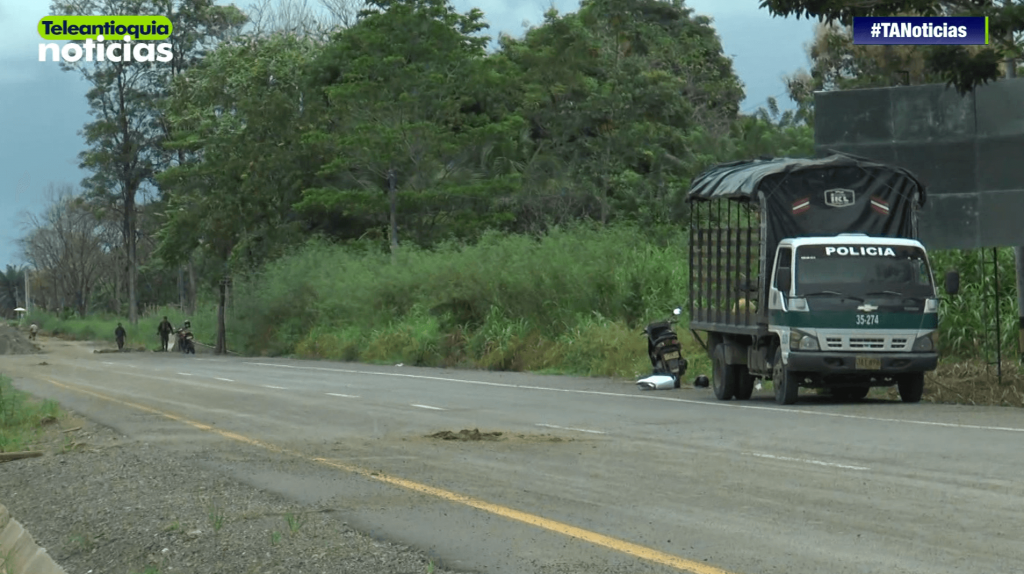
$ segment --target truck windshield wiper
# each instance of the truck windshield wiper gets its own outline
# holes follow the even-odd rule
[[[904,294],[900,292],[889,290],[881,290],[883,291],[870,292],[866,295],[883,295],[887,294],[902,297],[904,297]]]
[[[827,291],[822,291],[800,295],[800,297],[810,297],[815,296],[830,295],[842,297],[860,302],[864,302],[864,299],[839,292],[825,290]]]

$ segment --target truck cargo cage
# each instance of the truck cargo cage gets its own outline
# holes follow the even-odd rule
[[[908,171],[841,152],[822,158],[763,158],[726,163],[710,168],[694,179],[686,198],[690,206],[690,330],[742,335],[758,335],[768,332],[767,298],[777,245],[786,237],[835,236],[841,233],[857,233],[875,237],[916,238],[916,213],[925,201],[925,187]]]
[[[693,202],[690,212],[690,283],[692,287],[689,310],[691,323],[710,323],[740,327],[755,327],[765,308],[760,303],[760,270],[762,233],[758,211],[745,202],[719,200],[708,202]]]

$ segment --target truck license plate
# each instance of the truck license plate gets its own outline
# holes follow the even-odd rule
[[[666,360],[678,359],[680,355],[679,354],[678,352],[671,352],[669,353],[665,353],[662,357]]]
[[[881,359],[879,358],[867,356],[856,356],[855,361],[856,370],[872,370],[874,371],[881,370]]]

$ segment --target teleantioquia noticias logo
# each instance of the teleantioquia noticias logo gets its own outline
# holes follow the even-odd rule
[[[39,61],[66,62],[91,61],[130,62],[170,62],[173,57],[172,44],[167,42],[157,43],[170,37],[173,30],[171,22],[166,16],[48,16],[41,19],[38,25],[39,34],[43,39],[69,42],[62,46],[55,42],[39,43]]]

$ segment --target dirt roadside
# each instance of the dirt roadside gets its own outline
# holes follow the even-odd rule
[[[334,510],[300,504],[234,480],[201,464],[198,457],[180,456],[65,411],[57,422],[46,425],[32,449],[45,451],[42,457],[0,463],[0,500],[68,574],[224,574],[365,573],[402,574],[451,572],[435,565],[424,552],[372,538],[349,527]],[[4,354],[30,354],[40,351],[15,330],[3,327]]]

